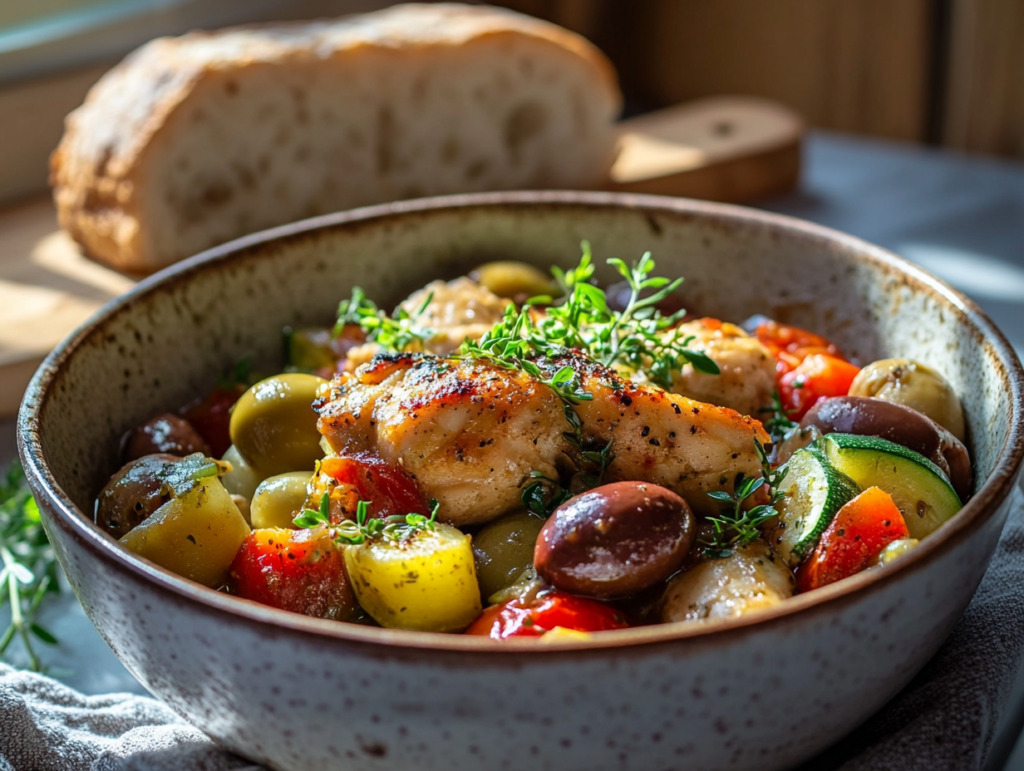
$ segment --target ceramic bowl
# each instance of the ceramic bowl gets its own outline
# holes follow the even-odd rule
[[[855,727],[900,690],[940,646],[975,591],[998,539],[1021,462],[1022,369],[1004,337],[970,301],[927,273],[886,251],[845,235],[799,221],[740,208],[674,199],[607,194],[509,193],[424,200],[327,216],[259,234],[207,252],[146,281],[102,310],[47,358],[28,390],[18,422],[22,456],[62,566],[88,614],[121,661],[149,690],[225,747],[275,769],[427,770],[777,769],[810,757]],[[752,616],[704,626],[662,625],[602,634],[592,641],[547,645],[367,628],[301,617],[217,593],[178,577],[126,551],[91,524],[92,499],[118,464],[118,440],[128,428],[203,393],[239,358],[251,354],[265,371],[280,365],[281,328],[286,324],[329,323],[338,302],[357,283],[384,304],[437,277],[453,277],[485,259],[514,258],[544,266],[576,264],[582,238],[591,241],[603,281],[614,280],[603,260],[653,251],[661,275],[685,276],[685,303],[703,314],[739,321],[757,312],[824,333],[862,362],[893,354],[922,360],[941,369],[964,399],[977,478],[974,496],[958,515],[918,548],[886,568],[867,572]]]

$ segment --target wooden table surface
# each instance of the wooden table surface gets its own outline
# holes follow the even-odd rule
[[[894,250],[938,274],[976,300],[1002,328],[1018,352],[1024,351],[1024,165],[988,159],[955,155],[912,146],[861,139],[815,131],[807,140],[804,178],[799,192],[759,203],[761,208],[807,219],[845,231]],[[90,624],[73,597],[68,597],[45,612],[45,621],[66,644],[44,651],[56,671],[68,684],[90,694],[118,691],[144,692],[141,687],[117,661]],[[1018,683],[1012,709],[1008,709],[988,769],[1024,769],[1024,754],[1007,759],[1024,722],[1024,684]],[[13,421],[0,421],[0,463],[12,458],[15,452]]]

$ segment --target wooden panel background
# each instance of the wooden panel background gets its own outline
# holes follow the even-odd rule
[[[900,140],[927,141],[960,149],[1024,158],[1024,0],[628,0],[496,0],[500,4],[563,24],[593,39],[615,61],[633,109],[652,108],[711,94],[730,93],[757,95],[778,100],[802,113],[811,125]]]
[[[942,134],[943,144],[959,149],[987,152],[1024,158],[1024,2],[1020,0],[954,0],[952,10],[948,88]]]

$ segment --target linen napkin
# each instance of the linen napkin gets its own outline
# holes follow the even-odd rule
[[[977,771],[984,769],[1024,651],[1024,496],[1017,490],[999,547],[975,597],[946,644],[911,684],[877,715],[825,753],[800,767],[800,771]],[[204,735],[155,699],[125,694],[87,697],[47,677],[0,666],[0,771],[258,771],[262,768],[217,747]]]

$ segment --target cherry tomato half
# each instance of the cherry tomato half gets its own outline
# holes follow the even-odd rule
[[[232,585],[238,596],[277,608],[315,617],[344,621],[351,620],[359,610],[347,573],[341,549],[335,545],[326,528],[293,531],[288,529],[270,528],[253,530],[245,539],[231,566]]]
[[[351,456],[325,458],[321,463],[320,470],[341,484],[350,485],[354,490],[356,501],[363,500],[370,502],[370,516],[382,518],[393,515],[403,515],[411,513],[430,515],[429,506],[412,478],[402,470],[373,455],[367,454],[358,454]],[[350,506],[346,504],[347,509],[354,510],[354,503]]]
[[[486,636],[499,640],[514,637],[537,637],[557,627],[583,632],[594,632],[629,627],[625,617],[616,609],[601,602],[555,591],[543,595],[525,605],[514,599],[486,609],[480,618],[467,630],[466,634]]]

